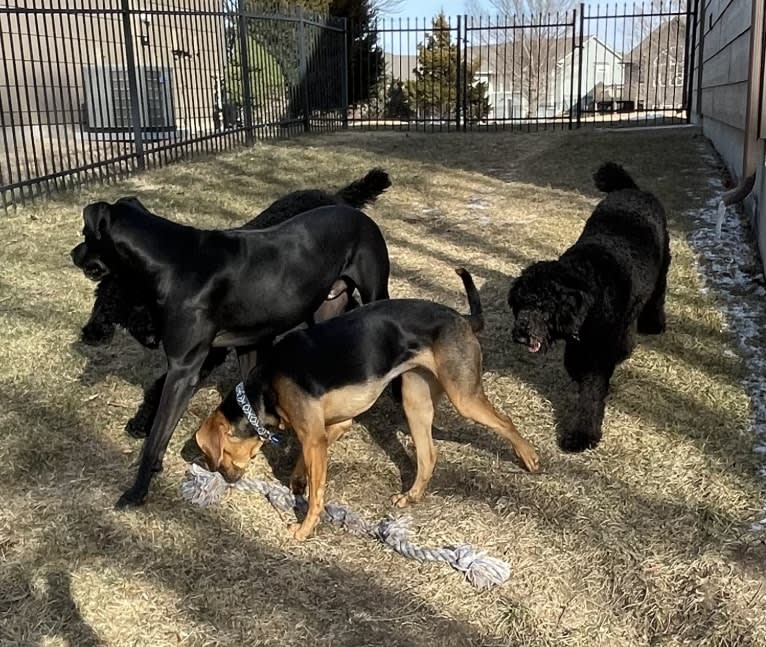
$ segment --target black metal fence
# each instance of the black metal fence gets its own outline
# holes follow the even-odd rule
[[[381,20],[371,25],[357,25],[340,18],[317,18],[296,10],[293,14],[267,15],[252,10],[245,0],[20,0],[12,6],[0,6],[0,198],[3,207],[93,179],[109,179],[185,157],[218,151],[264,138],[345,127],[440,130],[573,128],[588,124],[659,124],[687,121],[693,56],[687,25],[694,25],[687,0],[650,0],[649,4],[618,5],[531,17],[491,18],[469,16]]]
[[[40,0],[0,8],[0,200],[4,206],[92,179],[111,178],[187,156],[218,151],[266,137],[282,136],[309,129],[333,129],[343,124],[346,104],[346,27],[344,19],[318,19],[297,11],[291,15],[263,15],[249,9],[242,0]]]
[[[374,27],[385,59],[383,74],[371,100],[351,106],[349,122],[363,127],[438,130],[468,129],[484,127],[533,129],[578,127],[586,123],[614,125],[669,124],[688,120],[690,52],[687,25],[693,25],[687,0],[655,0],[648,3],[587,6],[581,4],[573,11],[542,15],[514,17],[469,16],[382,20]],[[352,86],[351,95],[359,94]]]

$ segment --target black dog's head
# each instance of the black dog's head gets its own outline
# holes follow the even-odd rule
[[[117,213],[125,209],[134,214],[140,213],[151,214],[139,200],[133,197],[119,198],[113,205],[103,201],[95,202],[86,206],[83,211],[83,219],[84,223],[82,234],[85,239],[71,250],[70,255],[75,265],[82,270],[86,277],[97,282],[112,272],[117,259],[113,237],[113,225]]]
[[[512,334],[514,342],[526,345],[530,352],[546,352],[557,339],[576,339],[593,303],[593,299],[585,282],[577,277],[573,276],[557,261],[541,261],[527,267],[513,284],[509,292],[508,302],[515,315],[515,323]]]
[[[84,224],[82,232],[84,240],[71,250],[70,255],[75,265],[82,270],[86,277],[94,281],[99,281],[110,273],[108,262],[108,257],[113,254],[113,247],[109,233],[112,206],[105,202],[96,202],[86,206],[83,211],[83,218]]]

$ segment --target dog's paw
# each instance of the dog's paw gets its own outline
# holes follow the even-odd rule
[[[145,438],[148,434],[146,427],[142,421],[132,418],[126,423],[125,430],[128,435],[134,438],[139,439]]]
[[[572,432],[563,434],[559,438],[559,446],[563,451],[571,453],[578,453],[590,449],[594,449],[600,443],[600,437],[593,437],[587,434],[579,432]]]
[[[289,533],[290,532],[295,540],[300,541],[305,541],[312,533],[314,527],[306,527],[306,523],[293,523],[288,526]]]
[[[391,504],[399,508],[404,508],[421,501],[423,497],[423,493],[415,493],[411,490],[401,494],[396,494],[391,497]]]
[[[538,471],[540,466],[539,459],[537,452],[533,446],[526,442],[525,443],[514,448],[516,454],[529,472],[534,472]]]
[[[135,490],[136,489],[132,488],[123,493],[114,506],[115,510],[126,510],[142,506],[145,502],[146,498],[146,494]]]
[[[304,473],[300,475],[295,475],[291,476],[289,483],[289,487],[292,493],[296,496],[304,496],[306,492],[307,486],[307,481]]]
[[[664,333],[666,329],[666,321],[664,316],[660,317],[653,316],[655,317],[639,317],[637,324],[637,329],[638,333],[646,335],[656,335]]]
[[[105,345],[111,342],[115,330],[113,326],[86,325],[81,330],[80,339],[82,343],[91,346],[98,346]]]

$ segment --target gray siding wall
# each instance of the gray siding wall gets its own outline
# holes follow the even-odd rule
[[[702,123],[704,134],[710,139],[731,172],[739,179],[743,173],[742,169],[751,30],[752,2],[761,0],[701,0],[697,24],[696,55],[694,75],[695,90],[692,97],[693,118]],[[746,207],[751,215],[756,229],[762,259],[766,259],[766,178],[764,172],[764,141],[759,139],[760,155],[759,170],[754,190],[746,202]],[[703,50],[700,57],[699,43],[702,32],[704,36]]]

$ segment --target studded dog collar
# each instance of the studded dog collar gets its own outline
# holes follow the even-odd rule
[[[235,388],[236,400],[248,422],[252,426],[256,433],[262,440],[275,444],[279,444],[279,436],[268,430],[260,421],[247,397],[245,389],[244,383],[240,381]]]

